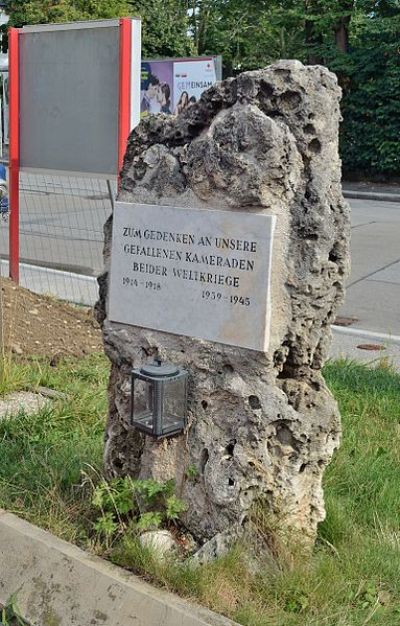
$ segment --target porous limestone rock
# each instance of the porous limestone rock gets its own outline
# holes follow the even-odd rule
[[[146,531],[139,536],[139,541],[142,547],[150,549],[154,554],[157,557],[162,560],[167,555],[172,553],[178,547],[171,533],[166,530],[156,530],[154,531]]]
[[[260,501],[282,528],[295,529],[312,542],[318,523],[325,517],[321,484],[323,472],[340,440],[340,420],[337,405],[320,374],[331,341],[330,326],[343,299],[344,284],[349,268],[349,209],[342,196],[338,138],[340,90],[335,76],[322,66],[303,66],[299,61],[281,61],[259,71],[248,72],[215,85],[179,116],[155,116],[144,119],[130,137],[124,164],[119,199],[123,201],[187,207],[264,212],[277,215],[272,274],[272,314],[270,350],[262,353],[107,321],[107,270],[99,280],[101,289],[96,312],[102,324],[105,349],[112,363],[109,385],[109,411],[104,462],[109,476],[128,475],[163,480],[175,478],[178,496],[189,505],[182,521],[197,540],[203,542],[223,533],[241,533],[253,504]],[[149,361],[157,352],[162,358],[181,365],[191,372],[189,425],[184,435],[157,442],[129,428],[130,369]],[[105,228],[105,265],[110,266],[111,217]],[[196,466],[196,477],[186,469]]]

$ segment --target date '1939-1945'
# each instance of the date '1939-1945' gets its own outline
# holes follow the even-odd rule
[[[220,292],[205,290],[202,293],[202,298],[206,300],[213,301],[227,301],[231,304],[235,305],[250,306],[251,302],[250,298],[236,295],[227,296]]]

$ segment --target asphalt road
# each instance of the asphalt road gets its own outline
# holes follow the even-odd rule
[[[360,328],[391,335],[400,335],[400,203],[359,200],[351,200],[352,242],[351,241],[352,263],[351,275],[347,285],[346,300],[339,315],[356,319],[351,328]]]

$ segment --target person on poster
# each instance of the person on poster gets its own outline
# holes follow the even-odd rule
[[[157,76],[150,74],[147,79],[147,89],[142,92],[141,111],[141,115],[156,114],[161,112],[161,89],[160,82]]]
[[[175,110],[175,115],[178,115],[188,107],[189,103],[189,95],[187,91],[183,91],[177,104]]]
[[[171,114],[171,91],[170,87],[167,83],[163,83],[160,87],[161,97],[161,112],[167,114]]]
[[[0,164],[0,212],[1,218],[5,221],[7,221],[9,213],[9,206],[8,189],[6,167],[2,164]]]

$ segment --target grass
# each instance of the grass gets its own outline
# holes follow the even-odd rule
[[[107,409],[106,395],[105,391],[108,377],[108,364],[103,356],[95,355],[85,359],[64,361],[56,369],[43,360],[35,359],[20,366],[13,364],[19,372],[13,380],[12,390],[21,389],[35,390],[40,385],[64,392],[67,399],[54,401],[36,415],[27,416],[23,412],[13,418],[0,421],[0,506],[9,510],[41,526],[70,541],[86,543],[92,520],[87,519],[87,491],[83,488],[81,472],[90,464],[97,469],[101,469],[103,448],[104,420]]]
[[[0,422],[0,505],[70,541],[104,554],[114,561],[184,596],[197,600],[247,626],[399,626],[400,620],[400,376],[387,367],[373,369],[350,362],[329,363],[325,368],[325,377],[340,405],[343,421],[343,442],[325,475],[326,519],[320,527],[317,545],[312,555],[306,558],[295,550],[283,550],[283,556],[272,566],[266,562],[257,574],[247,572],[244,546],[239,545],[223,559],[199,569],[175,562],[159,562],[130,535],[123,537],[108,551],[99,543],[93,532],[93,523],[96,514],[91,506],[87,483],[82,482],[81,471],[101,471],[108,367],[104,357],[94,356],[78,361],[63,361],[55,369],[38,360],[24,365],[24,372],[13,380],[24,380],[23,387],[47,386],[67,393],[67,400],[60,400],[33,417],[21,416]]]
[[[0,604],[0,626],[28,626],[28,624],[20,617],[20,613],[18,608],[13,597],[11,597],[5,607]]]

